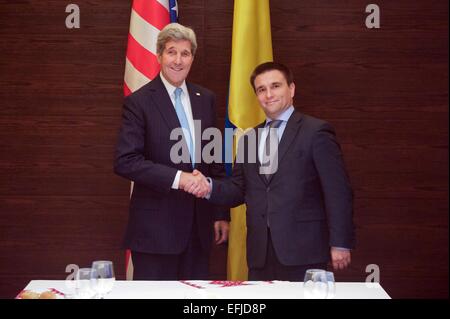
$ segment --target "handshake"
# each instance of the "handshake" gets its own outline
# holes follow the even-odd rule
[[[211,191],[211,185],[203,174],[199,170],[195,170],[191,173],[182,172],[180,178],[179,185],[179,189],[182,189],[188,193],[192,194],[198,198],[203,198],[207,196]]]

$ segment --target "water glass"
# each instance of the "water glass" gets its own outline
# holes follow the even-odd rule
[[[96,271],[91,278],[95,283],[95,290],[98,297],[102,299],[113,289],[115,278],[114,270],[112,261],[94,261],[92,264],[92,268]]]
[[[90,279],[96,276],[96,270],[89,268],[80,268],[77,272],[75,278],[75,299],[92,299],[95,295],[95,282]]]
[[[328,292],[328,287],[327,274],[325,270],[319,269],[309,269],[305,272],[305,276],[303,286],[304,294],[305,298],[310,299],[323,299],[327,298]]]

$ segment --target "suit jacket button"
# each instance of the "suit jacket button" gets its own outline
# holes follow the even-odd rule
[[[270,187],[267,187],[266,190],[266,192],[269,192],[270,191]]]

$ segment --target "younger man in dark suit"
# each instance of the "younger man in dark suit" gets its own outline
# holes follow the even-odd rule
[[[352,203],[353,199],[350,183],[345,169],[341,151],[332,126],[325,121],[300,113],[294,109],[293,102],[295,87],[291,71],[285,65],[269,62],[257,66],[251,77],[251,82],[260,104],[266,115],[266,121],[255,128],[258,132],[253,135],[258,137],[256,143],[250,143],[249,134],[240,139],[238,152],[243,151],[245,155],[243,161],[236,160],[231,179],[212,179],[211,184],[208,188],[200,190],[191,187],[188,191],[199,197],[206,196],[213,203],[234,207],[245,203],[247,207],[247,257],[250,280],[278,280],[303,281],[305,271],[310,268],[320,268],[325,269],[330,258],[334,269],[342,269],[348,266],[351,260],[350,249],[354,247],[354,232]],[[258,158],[253,163],[250,158]]]

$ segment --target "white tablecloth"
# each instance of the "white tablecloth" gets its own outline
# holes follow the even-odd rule
[[[272,281],[274,282],[254,281],[239,282],[221,281],[195,281],[116,281],[112,290],[106,297],[106,299],[302,299],[305,297],[303,291],[303,282]],[[390,297],[379,283],[339,282],[336,285],[335,299],[390,299]],[[56,292],[59,298],[70,297],[74,292],[74,281],[56,280],[33,280],[23,289],[39,293],[50,290]]]

